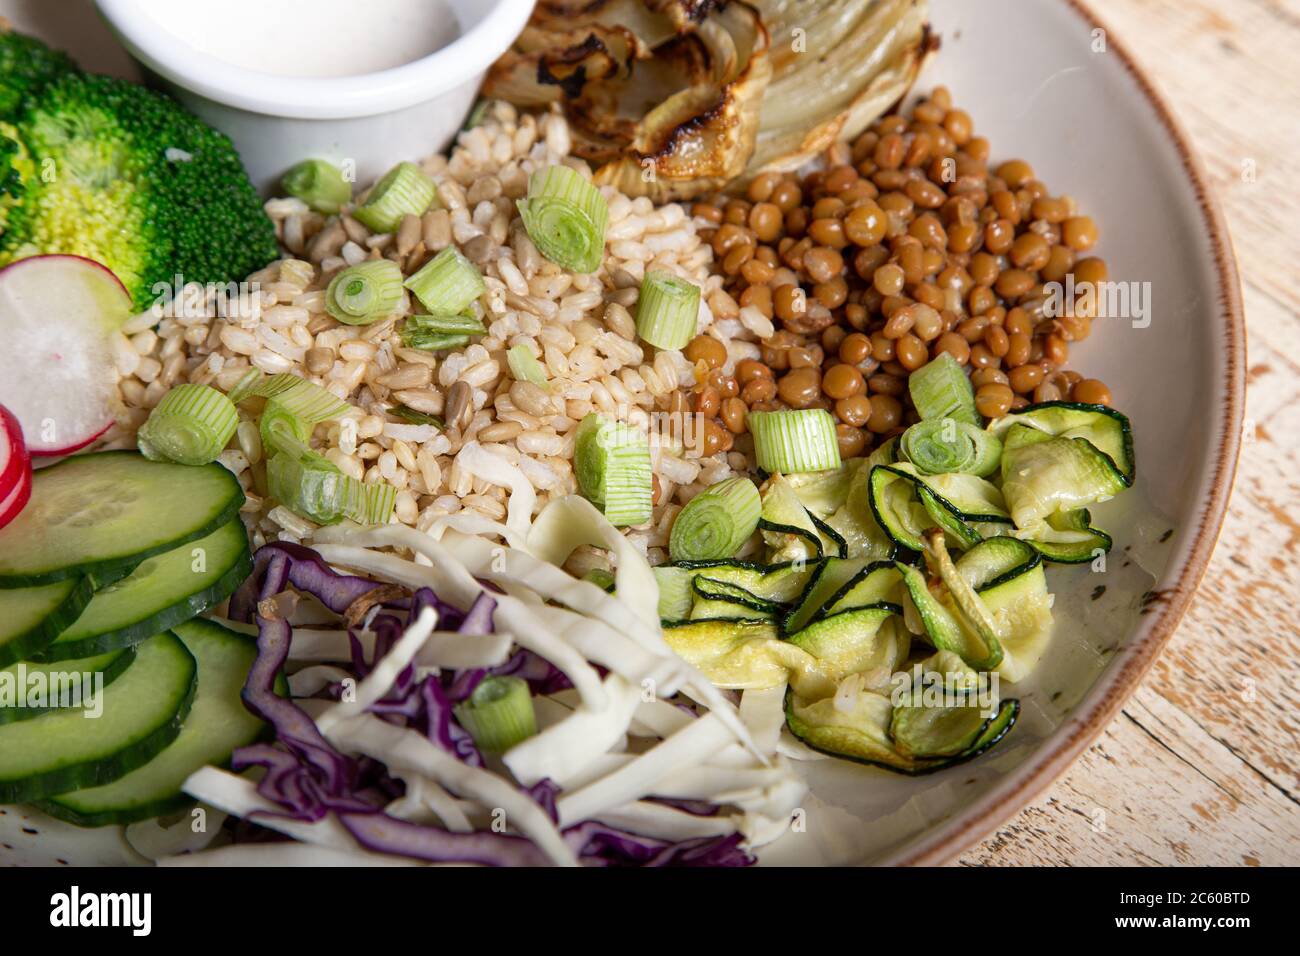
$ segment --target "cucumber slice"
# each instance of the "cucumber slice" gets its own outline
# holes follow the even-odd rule
[[[99,586],[126,567],[138,566],[144,559],[208,535],[236,517],[245,499],[237,478],[220,465],[190,466],[150,461],[136,452],[115,451],[75,456],[35,474],[30,503],[16,519],[0,530],[0,588],[28,587],[88,574]]]
[[[46,701],[83,699],[83,687],[89,693],[96,692],[97,686],[88,682],[101,680],[104,688],[123,673],[135,659],[134,648],[122,648],[86,659],[44,663],[22,661],[0,671],[0,689],[7,684],[15,688],[15,700],[11,703],[6,700],[4,693],[0,690],[0,724],[37,717],[60,706],[32,706],[29,702],[24,706],[18,706],[16,689],[20,684],[29,690],[23,697],[29,698],[31,687],[43,688]]]
[[[1028,424],[1053,436],[1071,438],[1084,438],[1105,455],[1127,486],[1131,485],[1135,474],[1135,460],[1130,423],[1125,415],[1106,406],[1064,402],[1048,402],[1030,406],[1017,413],[1002,417],[989,424],[989,430],[1000,438],[1016,424]]]
[[[177,549],[149,558],[125,579],[97,592],[80,617],[41,652],[40,659],[48,661],[85,657],[132,644],[194,617],[228,597],[251,572],[252,559],[243,522],[237,518],[206,537],[185,544]]]
[[[0,804],[30,802],[79,788],[96,786],[116,780],[152,759],[177,737],[194,695],[197,668],[193,657],[175,635],[160,634],[139,645],[134,663],[106,689],[100,701],[102,715],[91,719],[83,709],[47,713],[36,718],[0,725]]]
[[[206,765],[226,766],[235,749],[256,741],[265,725],[243,707],[240,692],[257,652],[255,640],[207,620],[197,619],[178,625],[174,631],[198,663],[198,686],[192,707],[179,736],[151,761],[109,784],[54,796],[39,804],[44,811],[75,824],[88,827],[130,823],[178,810],[194,802],[180,791],[182,783],[192,772]]]
[[[22,660],[40,651],[57,638],[58,634],[76,620],[93,597],[93,585],[89,577],[79,576],[35,587],[0,590],[0,667]]]

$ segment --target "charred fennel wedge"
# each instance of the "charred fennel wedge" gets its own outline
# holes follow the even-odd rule
[[[914,79],[927,48],[924,0],[756,0],[752,3],[705,0],[552,0],[539,6],[523,34],[489,71],[484,93],[531,109],[560,103],[573,128],[573,152],[597,167],[596,179],[631,195],[647,195],[659,202],[692,197],[750,177],[763,168],[794,170],[836,141],[851,138],[902,97]]]

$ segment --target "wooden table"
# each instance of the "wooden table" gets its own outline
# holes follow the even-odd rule
[[[1093,0],[1092,7],[1144,66],[1190,134],[1227,215],[1240,266],[1249,338],[1247,419],[1236,485],[1220,541],[1202,586],[1181,626],[1140,688],[1103,735],[1046,794],[957,861],[965,865],[1300,865],[1300,626],[1295,615],[1300,586],[1300,99],[1300,1],[1283,0]]]

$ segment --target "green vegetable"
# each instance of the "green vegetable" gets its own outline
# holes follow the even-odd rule
[[[674,561],[722,559],[732,557],[756,530],[762,507],[758,490],[750,479],[739,477],[716,483],[694,497],[675,518],[670,535],[670,555]]]
[[[387,413],[412,424],[423,425],[431,425],[439,429],[445,428],[445,422],[438,416],[420,412],[405,405],[399,404],[388,407]]]
[[[430,315],[420,314],[409,316],[402,331],[403,343],[409,347],[418,348],[425,348],[425,343],[450,337],[465,338],[486,334],[486,329],[481,320],[467,313],[452,315]]]
[[[348,404],[326,389],[292,373],[281,373],[263,379],[259,377],[250,381],[246,375],[229,394],[239,393],[239,400],[249,397],[262,397],[267,399],[260,421],[260,432],[263,445],[269,455],[281,447],[282,440],[288,440],[290,449],[305,446],[309,440],[314,424],[342,416],[349,408]]]
[[[38,39],[5,28],[0,28],[0,121],[13,120],[27,99],[39,94],[47,85],[65,75],[78,73],[79,69],[67,54],[51,49]]]
[[[1001,443],[989,433],[973,425],[950,418],[935,418],[919,422],[909,427],[901,437],[899,447],[902,455],[922,472],[931,475],[963,473],[984,477],[996,472],[1001,460]]]
[[[770,473],[807,472],[838,468],[841,462],[834,421],[827,411],[821,408],[767,412],[750,412],[747,418],[748,427],[753,436],[758,467]]]
[[[1017,527],[1024,531],[1037,532],[1052,515],[1071,512],[1115,496],[1127,487],[1124,477],[1116,468],[1111,459],[1085,438],[1053,437],[1028,425],[1017,424],[1005,433],[1002,466],[1002,493]]]
[[[530,347],[525,344],[519,344],[510,348],[507,352],[507,361],[513,377],[519,381],[527,381],[547,391],[550,387],[545,370]]]
[[[580,424],[575,438],[574,467],[581,491],[592,503],[602,507],[607,518],[615,525],[636,525],[649,520],[652,508],[652,476],[648,443],[637,430],[623,423],[612,422],[597,413],[591,413]]]
[[[79,707],[52,711],[30,719],[0,725],[0,803],[26,803],[69,791],[110,782],[148,762],[178,736],[196,691],[197,670],[194,658],[177,638],[166,631],[139,645],[132,664],[104,690],[95,707],[102,712],[98,719],[87,719],[87,710]]]
[[[428,331],[414,330],[408,325],[402,334],[403,343],[406,347],[419,349],[432,352],[463,348],[470,343],[470,335],[459,333],[441,333]]]
[[[238,415],[234,403],[219,391],[207,385],[181,384],[171,388],[162,398],[138,433],[137,440],[141,453],[153,460],[168,460],[187,465],[201,465],[215,461],[234,433],[238,422]]]
[[[301,162],[292,168],[283,178],[281,183],[283,191],[302,200],[315,210],[327,214],[338,213],[341,207],[352,200],[352,187],[339,168],[323,159],[309,159]]]
[[[346,268],[333,277],[326,291],[326,309],[333,318],[348,325],[367,325],[388,317],[398,308],[402,298],[402,273],[399,264],[386,259],[376,259]]]
[[[78,254],[106,265],[123,283],[139,310],[180,291],[172,288],[176,276],[203,285],[238,281],[279,256],[274,230],[231,142],[164,95],[122,80],[73,72],[58,74],[58,58],[46,50],[34,60],[24,58],[43,46],[12,34],[0,46],[0,115],[10,102],[9,123],[0,123],[0,185],[0,264],[41,253]]]
[[[908,378],[908,389],[921,420],[948,418],[978,426],[983,422],[975,406],[973,388],[964,368],[949,354],[945,352],[912,373]]]
[[[594,185],[574,169],[563,165],[547,167],[530,175],[527,198],[517,203],[529,238],[547,259],[575,272],[592,273],[599,269],[603,259],[609,211],[606,201]]]
[[[927,557],[942,581],[959,615],[959,620],[983,642],[985,652],[975,660],[968,661],[971,666],[983,670],[994,668],[1002,661],[1003,653],[997,624],[973,588],[958,571],[952,561],[945,544],[943,530],[931,529],[925,536]]]
[[[450,316],[463,312],[487,290],[479,269],[453,247],[449,245],[405,281],[405,285],[432,314]]]
[[[291,440],[281,435],[278,451],[267,462],[267,482],[270,495],[290,510],[319,524],[333,524],[345,518],[367,525],[387,523],[395,503],[396,489],[384,482],[366,484],[346,475],[329,460],[305,447],[290,448]]]
[[[388,171],[371,190],[364,204],[355,209],[351,215],[374,233],[389,233],[395,230],[406,215],[422,216],[436,197],[436,188],[431,180],[410,162],[402,162]]]
[[[694,284],[662,271],[649,271],[645,275],[640,288],[636,321],[637,334],[646,342],[660,349],[673,350],[681,349],[695,337],[700,299],[700,288]]]
[[[57,638],[60,633],[77,619],[92,598],[94,590],[91,580],[85,577],[72,577],[35,587],[0,589],[0,667],[22,660],[39,652]]]
[[[537,733],[536,718],[527,681],[516,677],[486,677],[479,683],[466,702],[457,706],[455,712],[457,719],[473,738],[479,749],[489,753],[501,753]]]

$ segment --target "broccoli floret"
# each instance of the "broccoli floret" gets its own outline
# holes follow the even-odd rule
[[[16,147],[0,148],[0,164],[9,158],[8,171],[0,167],[0,183],[18,174],[22,182],[0,201],[0,265],[37,253],[71,253],[97,260],[116,272],[141,310],[156,301],[155,284],[173,285],[174,277],[203,284],[238,281],[278,256],[274,230],[229,138],[213,130],[168,97],[124,81],[75,72],[50,82],[37,96],[28,97],[12,126]]]
[[[65,53],[53,50],[37,39],[9,30],[7,24],[0,20],[0,120],[10,120],[17,114],[26,98],[39,92],[52,81],[66,74],[78,72],[78,67]]]

